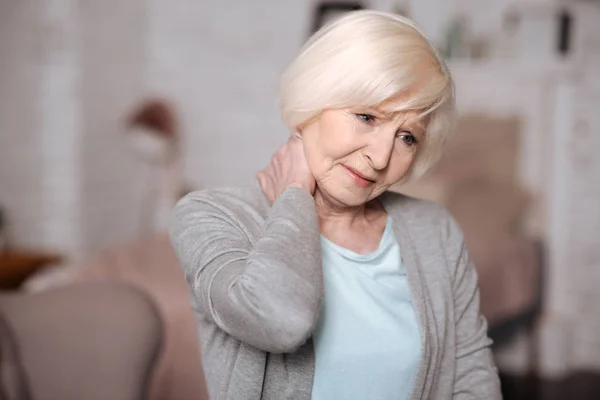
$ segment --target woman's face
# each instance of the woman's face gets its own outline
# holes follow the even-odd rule
[[[346,109],[325,109],[316,120],[301,127],[303,142],[308,165],[315,178],[320,191],[326,199],[339,206],[355,206],[363,204],[375,198],[401,179],[408,172],[414,161],[417,148],[424,134],[425,128],[422,120],[417,120],[417,112],[395,113],[386,113],[383,108],[358,107]]]

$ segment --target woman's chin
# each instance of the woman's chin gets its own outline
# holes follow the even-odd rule
[[[327,187],[330,185],[326,185],[323,187],[318,187],[322,195],[323,199],[337,206],[348,207],[355,207],[363,205],[372,199],[372,190],[367,190],[362,188],[358,189],[337,186],[333,187]]]

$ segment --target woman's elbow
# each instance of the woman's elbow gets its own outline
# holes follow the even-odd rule
[[[323,292],[320,285],[308,285],[303,282],[299,282],[294,285],[295,290],[277,288],[267,296],[269,284],[256,285],[255,281],[248,279],[241,285],[236,287],[240,290],[244,288],[245,295],[235,297],[256,300],[246,304],[248,310],[252,310],[256,318],[254,322],[262,332],[261,349],[273,353],[293,353],[308,340],[316,326],[321,310],[321,305],[323,297]],[[248,296],[248,292],[254,295]]]
[[[305,344],[312,334],[318,319],[320,307],[318,305],[295,313],[288,313],[278,319],[278,323],[272,327],[272,331],[269,335],[271,338],[267,351],[274,353],[292,353]]]

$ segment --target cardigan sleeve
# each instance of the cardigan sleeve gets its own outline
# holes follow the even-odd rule
[[[447,221],[446,228],[446,249],[451,257],[451,261],[454,266],[452,287],[454,295],[454,307],[456,339],[456,364],[453,389],[453,399],[465,400],[486,399],[502,399],[498,372],[490,349],[491,341],[487,335],[487,322],[480,312],[480,300],[477,273],[468,253],[463,234],[455,220],[445,211]]]
[[[318,221],[312,196],[304,190],[297,188],[290,188],[283,192],[272,206],[261,237],[252,244],[238,221],[256,212],[250,208],[244,211],[236,210],[236,216],[227,205],[211,196],[210,192],[195,192],[182,199],[175,208],[170,231],[171,239],[191,290],[193,308],[204,317],[209,319],[230,336],[267,352],[278,353],[293,352],[306,341],[311,334],[319,314],[323,292]]]

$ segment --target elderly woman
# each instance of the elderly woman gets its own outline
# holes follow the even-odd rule
[[[436,161],[452,126],[454,107],[453,83],[449,72],[431,44],[409,20],[396,15],[361,10],[338,20],[314,34],[282,76],[280,95],[282,115],[292,134],[252,185],[195,192],[182,199],[174,211],[171,237],[191,289],[192,307],[196,315],[208,388],[211,399],[387,399],[500,399],[499,383],[486,334],[486,322],[480,314],[476,272],[468,256],[460,229],[442,206],[385,191],[394,183],[420,177]]]

